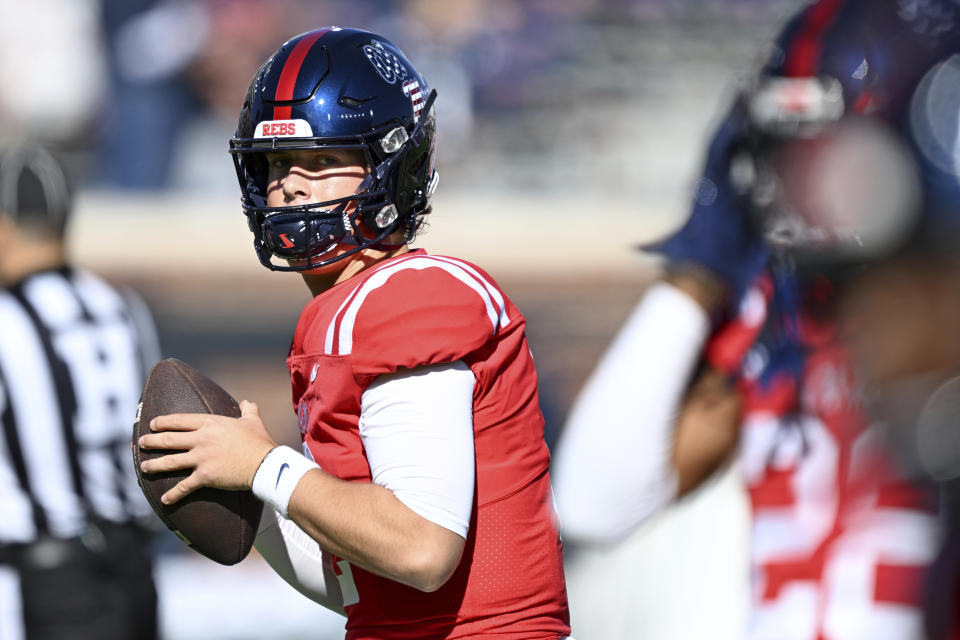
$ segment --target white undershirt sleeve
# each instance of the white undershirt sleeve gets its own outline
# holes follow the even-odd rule
[[[473,417],[473,397],[475,378],[469,367],[460,361],[428,366],[381,376],[362,394],[359,430],[374,483],[392,491],[400,501],[422,517],[466,538],[472,510],[475,476]]]
[[[332,562],[332,556],[322,550],[318,543],[291,520],[284,518],[268,505],[264,505],[260,526],[255,542],[256,549],[278,575],[308,598],[335,612],[345,615],[343,595]]]
[[[475,478],[473,412],[474,375],[464,363],[458,362],[419,368],[379,377],[363,394],[360,431],[374,483],[391,490],[402,502],[421,516],[466,538],[472,509]],[[333,611],[344,614],[344,597],[350,603],[355,602],[356,594],[343,592],[332,564],[332,556],[296,524],[265,505],[255,545],[262,556],[285,581],[312,600]]]
[[[576,400],[556,448],[552,472],[562,530],[566,540],[581,542],[612,542],[622,538],[675,498],[678,483],[672,459],[675,418],[709,331],[709,317],[693,299],[670,284],[660,282],[651,286],[602,358]]]

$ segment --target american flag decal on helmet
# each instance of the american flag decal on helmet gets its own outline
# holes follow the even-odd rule
[[[403,82],[402,89],[404,94],[409,97],[413,105],[414,117],[414,122],[418,121],[424,104],[424,96],[418,81],[410,79]]]

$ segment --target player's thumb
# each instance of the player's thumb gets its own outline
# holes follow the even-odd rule
[[[241,417],[254,417],[258,418],[260,417],[258,404],[247,400],[242,400],[239,405],[241,412]]]

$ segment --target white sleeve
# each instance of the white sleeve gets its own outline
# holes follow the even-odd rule
[[[344,602],[339,582],[333,568],[331,555],[322,550],[318,543],[291,520],[284,518],[268,505],[264,505],[260,526],[255,542],[256,549],[280,577],[307,597],[334,612],[344,614]]]
[[[461,360],[451,363],[421,367],[379,377],[362,395],[359,429],[374,483],[392,491],[400,501],[422,517],[466,538],[472,510],[475,476],[473,417],[473,395],[475,378],[471,370]]]
[[[612,542],[623,537],[667,504],[676,496],[677,480],[672,458],[675,417],[709,331],[709,316],[690,296],[662,281],[651,286],[600,361],[577,398],[556,448],[552,473],[562,530],[567,540],[583,542]]]
[[[473,374],[464,363],[459,361],[382,376],[362,395],[360,430],[374,483],[389,489],[406,505],[425,518],[466,538],[472,509],[474,486],[473,390],[475,382]],[[344,614],[344,598],[354,603],[356,593],[343,593],[332,565],[332,556],[296,524],[265,505],[255,545],[259,553],[285,581],[312,600],[335,612]]]

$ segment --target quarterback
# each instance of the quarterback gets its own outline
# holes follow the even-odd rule
[[[304,453],[274,443],[251,402],[243,402],[241,419],[176,414],[157,418],[142,447],[186,450],[145,464],[149,473],[192,467],[193,473],[163,497],[171,504],[203,485],[231,490],[252,489],[267,505],[256,546],[285,580],[326,607],[346,613],[347,639],[451,638],[560,639],[570,635],[560,542],[554,516],[536,374],[525,336],[525,319],[488,274],[466,261],[409,248],[436,187],[434,102],[436,94],[395,45],[370,32],[334,27],[303,33],[284,44],[257,72],[246,95],[231,148],[242,193],[242,201],[260,261],[273,270],[299,272],[313,295],[301,314],[287,359]]]

